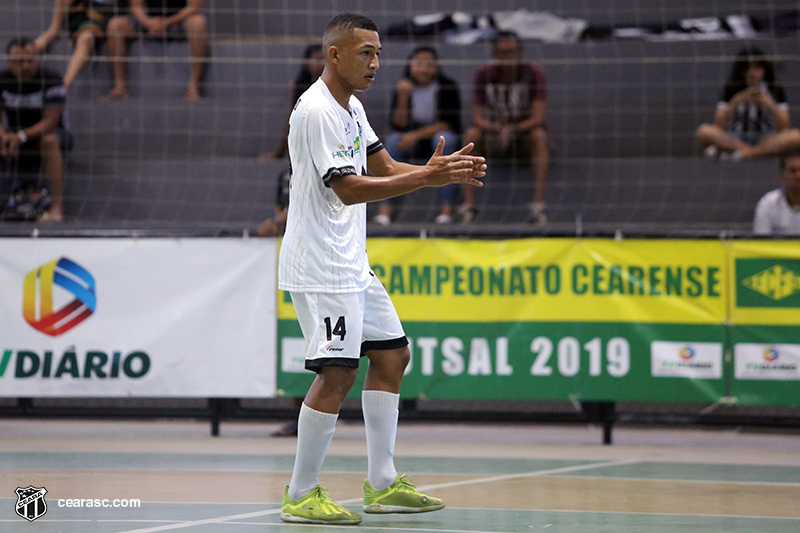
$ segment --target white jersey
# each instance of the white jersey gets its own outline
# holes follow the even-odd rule
[[[348,112],[335,100],[324,81],[320,78],[299,98],[291,115],[288,141],[291,171],[288,217],[279,257],[279,286],[281,290],[300,292],[343,293],[364,291],[372,281],[366,250],[366,203],[346,206],[329,186],[330,178],[349,174],[367,175],[367,156],[380,151],[383,146],[368,122],[362,105],[356,97],[351,95]]]
[[[759,201],[755,210],[753,232],[757,234],[792,235],[800,235],[800,209],[790,206],[782,189],[775,189],[765,194]]]

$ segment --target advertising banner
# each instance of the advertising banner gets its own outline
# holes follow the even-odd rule
[[[0,397],[70,396],[75,397],[266,397],[275,395],[276,308],[276,242],[270,239],[3,239],[0,254]]]
[[[797,241],[735,241],[731,244],[730,267],[732,275],[731,332],[734,372],[731,393],[741,403],[784,405],[800,405],[800,246]]]
[[[530,239],[491,241],[369,239],[368,248],[372,269],[387,289],[397,309],[411,343],[412,363],[400,394],[406,397],[494,399],[567,399],[580,400],[715,401],[725,395],[726,377],[723,362],[726,308],[725,252],[718,242],[684,240],[620,241],[604,239]],[[303,395],[314,375],[303,371],[304,343],[288,295],[279,292],[279,394]]]

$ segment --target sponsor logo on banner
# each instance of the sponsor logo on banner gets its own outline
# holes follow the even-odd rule
[[[18,498],[15,507],[17,515],[31,522],[45,514],[47,510],[47,506],[44,497],[47,491],[44,487],[40,488],[36,488],[31,485],[26,488],[18,487],[15,491]]]
[[[718,379],[722,377],[722,357],[723,349],[721,343],[705,342],[684,342],[652,341],[651,346],[651,373],[653,377],[680,377],[704,379]]]
[[[92,274],[78,263],[66,257],[61,257],[33,269],[25,276],[22,289],[23,297],[22,315],[26,322],[43,334],[54,337],[67,333],[91,316],[97,308],[96,283]],[[58,350],[44,350],[39,352],[28,349],[3,348],[0,358],[0,378],[4,377],[8,368],[13,368],[12,377],[18,379],[40,378],[115,379],[123,376],[134,379],[145,377],[151,366],[151,357],[143,351],[134,350],[126,354],[119,350],[92,350],[81,353],[73,344]],[[56,309],[54,304],[59,301],[65,304]],[[15,354],[14,363],[10,363]]]
[[[96,307],[96,289],[94,277],[85,268],[65,256],[38,267],[29,272],[24,279],[23,288],[23,316],[27,323],[37,330],[51,336],[58,336],[74,328],[92,315]],[[69,294],[68,302],[56,311],[53,307],[54,298],[60,296],[53,293],[56,287]]]
[[[736,259],[736,278],[737,282],[736,301],[737,307],[759,307],[800,308],[800,260],[778,259]]]
[[[734,348],[735,370],[735,378],[743,380],[778,380],[783,381],[800,380],[800,344],[771,344],[749,343],[737,343]]]

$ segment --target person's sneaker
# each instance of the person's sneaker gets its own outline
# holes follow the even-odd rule
[[[543,225],[547,223],[547,216],[545,212],[545,203],[540,203],[534,202],[529,205],[529,211],[527,219],[528,222],[534,224],[539,225]]]
[[[458,212],[461,217],[461,223],[469,223],[474,221],[478,215],[478,211],[476,207],[472,205],[467,204],[463,204],[458,208]]]
[[[454,221],[453,220],[452,216],[448,214],[442,213],[437,216],[435,220],[436,225],[437,224],[450,224]]]
[[[439,510],[445,507],[443,500],[422,494],[415,490],[416,486],[410,483],[404,475],[398,475],[393,484],[381,491],[374,489],[365,479],[364,488],[364,512],[372,514],[401,513],[421,513]]]
[[[287,484],[283,498],[280,517],[282,521],[302,523],[344,525],[353,525],[361,523],[362,516],[345,508],[335,502],[328,496],[327,489],[318,485],[307,495],[296,501],[289,498]]]
[[[704,156],[707,158],[711,159],[715,159],[718,157],[719,153],[718,147],[714,145],[710,145],[705,148],[704,152]]]
[[[387,226],[391,224],[391,219],[388,215],[382,214],[377,214],[377,215],[373,217],[373,222],[376,222],[375,223],[383,226]]]

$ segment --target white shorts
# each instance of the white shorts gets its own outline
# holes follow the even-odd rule
[[[370,350],[388,350],[407,346],[408,342],[393,303],[381,282],[373,273],[372,283],[362,292],[338,294],[289,292],[307,345],[305,368],[317,372],[324,366],[358,367],[360,357]]]

